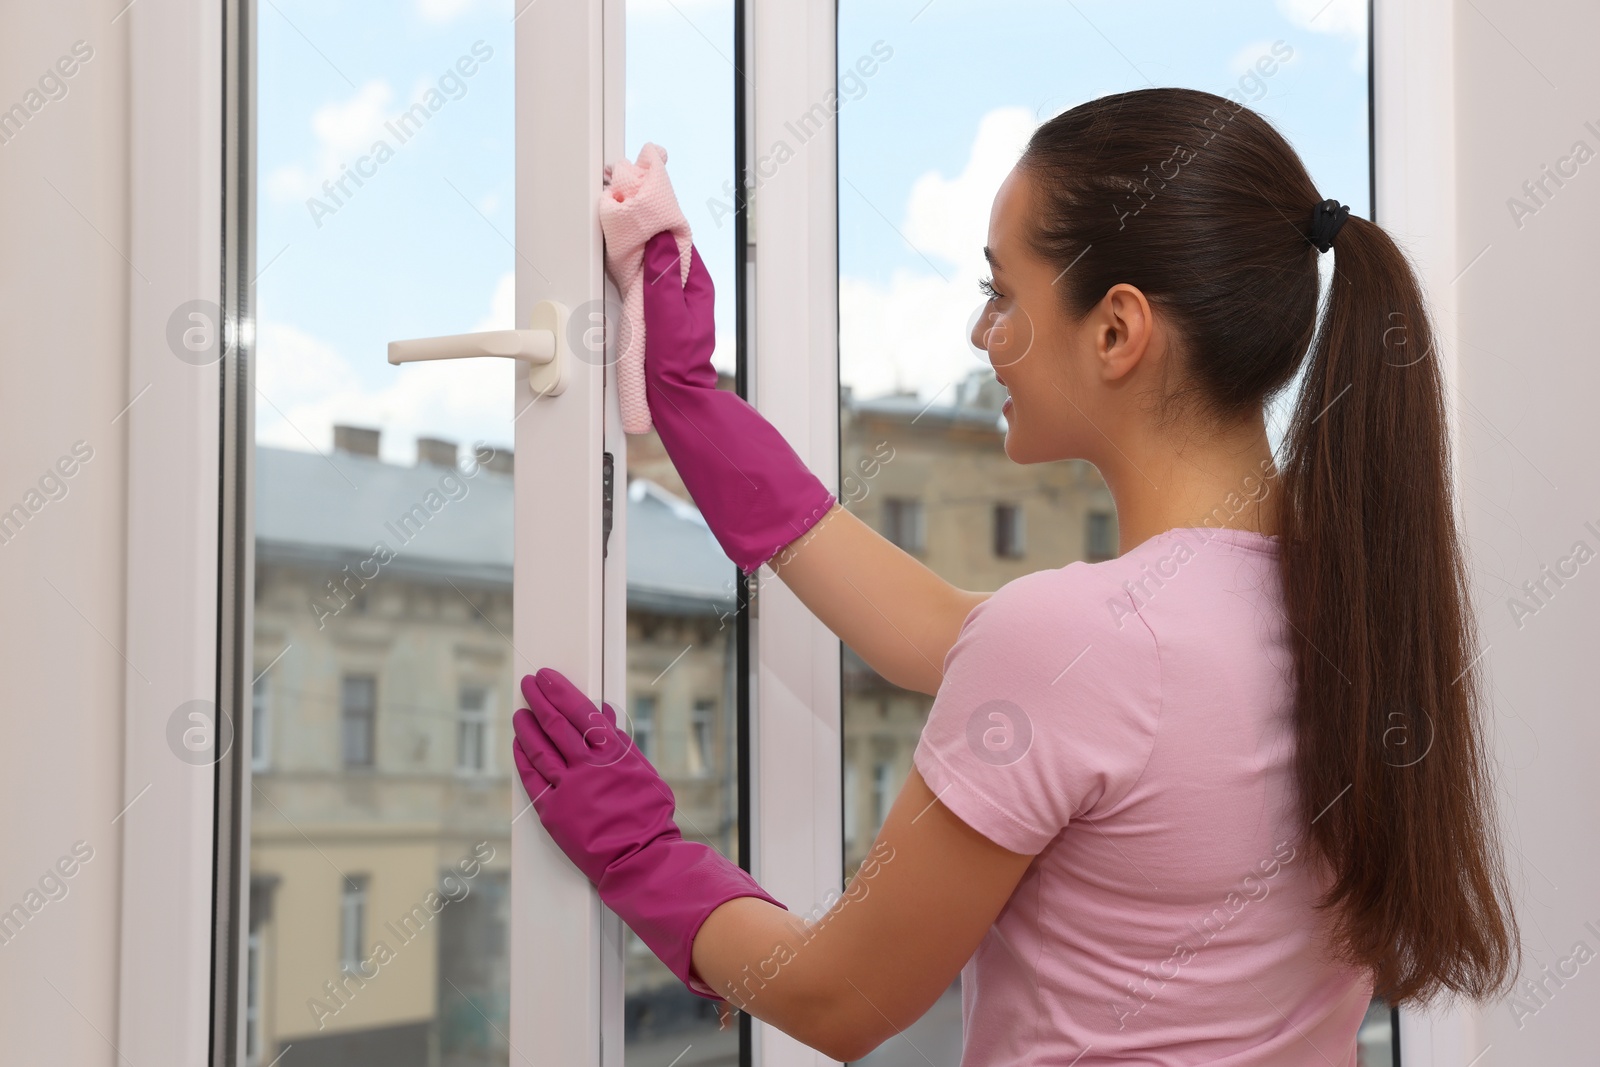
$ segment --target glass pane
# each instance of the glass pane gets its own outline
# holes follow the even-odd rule
[[[1114,557],[1117,539],[1114,501],[1096,469],[1084,461],[1018,466],[1004,455],[1003,390],[967,335],[982,302],[975,283],[989,272],[982,256],[993,195],[1037,124],[1081,101],[1150,84],[1188,86],[1241,97],[1287,133],[1319,185],[1370,218],[1365,3],[1298,4],[1251,0],[1199,7],[1170,0],[1129,5],[1022,3],[1000,7],[953,0],[840,1],[838,34],[842,498],[860,517],[959,587],[990,590],[1031,571]],[[904,779],[932,698],[895,688],[846,650],[843,685],[846,875],[852,875],[871,847],[893,794]],[[918,1023],[861,1061],[874,1067],[957,1062],[961,1052],[959,981]],[[1379,1011],[1362,1036],[1363,1063],[1388,1063],[1387,1013]],[[1289,45],[1292,59],[1255,66],[1276,42]]]
[[[528,666],[510,649],[512,365],[495,359],[392,368],[385,360],[389,340],[513,326],[513,35],[511,0],[431,1],[385,7],[279,0],[258,6],[257,304],[255,701],[246,1023],[248,1064],[485,1067],[508,1064],[508,869],[511,814],[527,803],[515,781],[503,715],[520,701],[515,685]]]
[[[624,724],[675,793],[680,831],[737,860],[739,836],[734,586],[737,571],[700,519],[654,432],[627,438],[627,703],[630,721]],[[627,0],[625,152],[633,160],[647,141],[667,148],[672,183],[716,290],[717,344],[714,360],[724,387],[732,388],[736,355],[733,116],[733,0],[699,0],[691,4]],[[689,993],[630,931],[625,966],[625,1061],[638,1067],[733,1065],[739,1063],[739,1029],[719,1030],[712,1002]]]

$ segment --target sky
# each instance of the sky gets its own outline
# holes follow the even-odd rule
[[[335,421],[382,427],[385,459],[410,463],[417,435],[510,443],[513,400],[511,361],[487,359],[393,368],[385,361],[388,340],[513,326],[513,0],[396,0],[375,20],[374,5],[345,0],[271,0],[258,7],[257,438],[262,444],[326,451]],[[1170,0],[840,0],[840,74],[871,57],[841,88],[839,110],[841,379],[863,397],[904,390],[931,400],[980,361],[965,339],[985,272],[981,251],[994,192],[1036,124],[1084,100],[1153,84],[1236,92],[1279,127],[1302,155],[1319,190],[1369,217],[1365,3],[1354,0],[1254,0],[1198,5]],[[631,159],[647,140],[667,148],[669,174],[718,290],[718,365],[731,368],[733,232],[727,183],[732,180],[732,0],[628,0],[624,150]],[[1293,53],[1269,78],[1246,73],[1279,42]],[[424,123],[400,121],[418,100],[434,106]]]

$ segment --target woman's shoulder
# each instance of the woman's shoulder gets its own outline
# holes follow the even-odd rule
[[[962,633],[964,639],[1007,649],[1012,656],[1024,659],[1038,652],[1097,647],[1101,654],[1120,648],[1126,656],[1153,657],[1156,651],[1153,632],[1138,620],[1124,585],[1130,572],[1128,556],[1100,562],[1074,561],[1063,566],[1034,571],[1007,582],[970,612]]]
[[[1155,626],[1145,610],[1159,599],[1188,602],[1193,598],[1208,599],[1220,583],[1232,589],[1265,589],[1276,581],[1279,543],[1276,537],[1239,529],[1187,527],[1171,529],[1148,539],[1122,555],[1099,562],[1077,561],[1058,568],[1036,571],[1007,583],[996,595],[1006,610],[1020,614],[1029,612],[1055,617],[1066,613],[1075,627],[1122,634],[1136,621],[1143,631]]]

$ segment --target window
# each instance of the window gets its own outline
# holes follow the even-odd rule
[[[634,698],[631,727],[631,736],[640,753],[655,764],[656,698],[652,695],[639,695]]]
[[[260,930],[252,929],[247,936],[246,959],[244,1026],[244,1054],[246,1067],[256,1067],[261,1062],[262,1040],[261,1017],[262,977],[262,938]]]
[[[1020,505],[1001,503],[994,506],[993,517],[994,553],[998,558],[1020,558],[1024,553],[1023,512]]]
[[[481,686],[463,686],[459,692],[457,730],[457,771],[468,774],[482,774],[488,769],[489,755],[489,718],[490,690]]]
[[[847,757],[843,767],[843,839],[846,850],[853,850],[858,837],[857,824],[859,820],[859,768],[855,761]]]
[[[1092,511],[1087,514],[1087,527],[1085,545],[1085,555],[1091,561],[1101,561],[1113,558],[1116,554],[1113,537],[1113,516],[1108,512]]]
[[[368,898],[368,878],[364,875],[352,875],[344,877],[340,900],[339,931],[339,966],[341,970],[359,971],[363,957]]]
[[[575,318],[567,339],[581,354],[582,299],[564,226],[593,201],[589,163],[522,174],[512,165],[533,116],[572,112],[572,92],[590,93],[600,62],[578,46],[536,64],[514,35],[541,21],[540,41],[568,32],[557,16],[519,2],[405,4],[375,20],[372,6],[277,0],[271,5],[228,4],[227,26],[255,50],[224,64],[252,80],[237,112],[240,178],[229,181],[224,202],[250,212],[224,251],[248,295],[252,344],[241,389],[255,446],[247,460],[257,596],[251,638],[265,648],[247,682],[283,647],[268,695],[273,773],[239,785],[252,804],[246,870],[275,880],[276,917],[261,925],[260,1062],[307,1058],[359,1067],[413,1060],[462,1067],[503,1067],[513,1061],[510,977],[509,941],[510,895],[486,888],[508,873],[514,835],[533,820],[512,764],[504,718],[518,701],[519,649],[547,653],[534,633],[513,627],[514,558],[539,536],[513,530],[513,444],[564,436],[535,425],[512,362],[486,359],[389,365],[369,357],[397,340],[512,328],[529,289],[565,294]],[[717,73],[733,42],[731,2],[697,5],[692,25],[671,7],[627,15],[628,49],[606,32],[605,106],[561,127],[549,155],[571,160],[604,143],[608,163],[626,134],[631,157],[646,139],[673,146],[673,177],[719,291],[718,321],[735,322],[734,229],[705,206],[733,172],[732,78]],[[725,574],[714,571],[691,591],[675,581],[687,565],[676,551],[648,560],[640,547],[697,537],[713,564],[718,552],[678,493],[661,539],[641,533],[620,565],[614,537],[606,574],[626,578],[628,610],[635,611],[634,564],[644,561],[652,603],[638,608],[679,637],[647,679],[693,645],[662,682],[664,693],[713,692],[731,652],[718,626]],[[440,873],[469,864],[468,895],[448,902],[423,939],[402,934],[401,977],[370,980],[334,1022],[306,1007],[342,963],[366,958],[436,892]],[[649,1009],[664,1031],[688,1021],[724,1045],[739,1038],[683,1007],[702,1003],[649,957],[627,973],[630,1009]],[[724,848],[739,832],[731,784],[720,796],[707,781],[681,807]],[[624,56],[630,83],[668,85],[619,121]],[[384,760],[377,760],[378,692],[382,690]],[[560,893],[534,878],[521,895]],[[231,989],[242,1030],[248,995]],[[556,467],[578,460],[535,446]],[[531,225],[542,251],[523,248]]]
[[[252,770],[258,772],[268,770],[271,764],[270,740],[271,736],[270,711],[270,678],[265,674],[254,681],[252,688],[251,757]]]
[[[880,828],[885,821],[895,795],[895,785],[892,765],[887,761],[879,761],[874,765],[873,778],[874,826]]]
[[[256,783],[289,813],[315,811],[304,836],[322,857],[306,867],[271,804],[255,804],[251,864],[283,879],[282,919],[263,930],[268,973],[263,1058],[305,1033],[276,1005],[299,1005],[324,977],[332,913],[354,904],[355,957],[430,886],[409,834],[444,843],[484,831],[509,858],[509,820],[526,802],[486,725],[515,699],[515,670],[490,687],[478,736],[451,659],[470,643],[483,658],[512,655],[510,531],[471,521],[472,509],[511,504],[500,468],[490,463],[441,492],[443,439],[510,441],[512,406],[493,378],[507,368],[484,360],[484,388],[457,389],[466,367],[381,367],[365,357],[390,339],[513,326],[511,220],[536,213],[516,200],[511,165],[512,4],[430,4],[383,21],[338,5],[282,0],[259,23],[260,127],[255,158],[259,232],[252,267],[261,278],[256,436],[259,621],[298,633],[272,700],[279,774]],[[897,199],[935,159],[960,165],[962,143],[882,162],[865,156],[896,142],[883,127],[970,140],[994,109],[1035,111],[1045,70],[1058,97],[1060,64],[1014,62],[961,75],[927,69],[941,49],[903,48],[836,116],[842,197],[839,258],[848,304],[839,325],[859,428],[840,447],[852,461],[884,439],[865,416],[886,415],[898,447],[895,500],[879,481],[864,506],[895,543],[920,554],[928,550],[927,509],[937,509],[941,574],[984,589],[1001,555],[983,544],[995,500],[1027,500],[1036,557],[1055,559],[1080,551],[1082,496],[1050,497],[1071,469],[1043,464],[1012,484],[970,460],[997,442],[999,417],[973,389],[938,394],[942,373],[967,357],[939,317],[959,303],[922,283],[948,281],[970,297],[972,278],[947,241],[913,217],[911,250],[892,230],[910,214]],[[744,713],[733,693],[748,683],[747,653],[718,622],[732,568],[712,548],[692,567],[644,526],[704,541],[667,462],[653,462],[640,438],[623,476],[658,478],[675,499],[627,499],[628,671],[648,661],[653,696],[635,699],[630,733],[652,759],[684,749],[699,780],[679,793],[684,827],[736,855],[745,823],[734,765]],[[756,162],[732,157],[734,5],[713,0],[688,20],[671,5],[627,4],[628,84],[667,86],[626,103],[625,151],[632,157],[644,139],[674,146],[674,181],[718,290],[719,335],[736,336],[744,268],[743,196],[720,193],[726,179]],[[505,919],[498,902],[469,924],[465,902],[451,902],[438,934],[408,949],[402,966],[430,976],[439,999],[418,1004],[398,981],[370,983],[359,1012],[340,1019],[322,1058],[358,1065],[378,1061],[376,1040],[413,1043],[444,1064],[506,1063],[508,980],[495,970],[478,985],[443,978],[480,962],[472,947]],[[860,847],[888,811],[926,705],[879,687],[847,695],[844,730],[865,732],[850,704],[869,706],[876,740],[846,777],[852,839]],[[684,1006],[702,1008],[646,954],[626,964],[626,1038],[665,1044],[692,1028],[694,1059],[728,1051],[710,1043],[737,1040]],[[867,411],[885,389],[861,370],[858,307],[883,307],[887,336],[927,361],[927,379],[907,373],[914,401]],[[388,133],[386,119],[422,114],[414,101],[479,33],[494,47],[424,128]],[[887,34],[867,5],[841,0],[838,71],[849,72],[878,36],[903,40],[904,14]],[[918,16],[916,31],[964,38],[994,25],[936,5]],[[366,60],[351,86],[318,49],[360,36]],[[397,141],[399,161],[363,183],[345,178],[373,161],[356,155],[377,137]],[[909,98],[943,113],[949,100],[934,93],[901,94],[894,86],[930,84],[964,103],[949,123],[902,112]],[[366,875],[354,900],[317,867],[323,859],[342,870],[365,869],[384,894],[369,902]],[[495,793],[438,783],[463,763],[494,775]],[[335,453],[336,421],[377,417],[386,423]],[[368,551],[377,535],[404,561],[362,557],[341,576],[323,561]],[[355,773],[325,775],[331,721],[337,714],[341,763]],[[377,691],[384,686],[386,762],[375,761]],[[919,289],[937,298],[911,323],[895,320]],[[307,366],[307,351],[342,384],[333,394]],[[648,619],[664,647],[630,636],[636,619]],[[717,353],[725,373],[754,332]],[[1057,27],[1030,40],[1074,41],[1082,30]],[[692,587],[634,579],[710,575]],[[428,394],[468,399],[461,404],[408,403]],[[890,351],[875,366],[900,374],[900,353]],[[689,694],[719,693],[703,717]],[[349,317],[350,306],[384,306],[385,315]],[[484,802],[480,811],[454,801],[465,793]],[[367,673],[341,679],[341,661]],[[1022,552],[1021,503],[1013,543]],[[892,281],[909,264],[909,286]]]
[[[715,701],[702,699],[695,702],[692,710],[688,743],[688,774],[697,777],[704,777],[713,773],[713,759],[714,743],[713,734]]]
[[[374,760],[375,694],[376,684],[372,676],[345,676],[341,682],[341,744],[342,762],[345,767],[372,767]]]
[[[915,499],[887,497],[884,502],[885,524],[884,534],[894,544],[911,553],[920,553],[926,548],[923,501]]]

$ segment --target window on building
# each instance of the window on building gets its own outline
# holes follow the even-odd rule
[[[909,552],[918,553],[925,549],[925,523],[923,502],[919,499],[887,497],[885,501],[885,536],[894,544]]]
[[[844,844],[847,849],[853,849],[858,836],[857,825],[859,818],[859,768],[855,762],[847,757],[843,769],[843,832]]]
[[[694,702],[691,717],[688,750],[688,771],[692,776],[702,777],[712,774],[713,768],[715,701],[708,699],[701,699]]]
[[[1101,561],[1113,558],[1116,554],[1113,539],[1113,516],[1108,512],[1091,511],[1087,516],[1086,549],[1085,554],[1090,561]]]
[[[251,760],[252,770],[258,772],[267,770],[271,764],[270,739],[271,735],[270,720],[270,683],[267,674],[254,681],[252,689]]]
[[[245,984],[244,1031],[244,1060],[247,1067],[256,1067],[260,1063],[262,1046],[261,1011],[262,983],[262,937],[259,929],[253,929],[248,934]]]
[[[1002,558],[1020,558],[1024,553],[1023,511],[1020,505],[1014,504],[1003,503],[995,505],[993,512],[993,541],[995,556]]]
[[[631,736],[641,755],[655,764],[656,699],[654,695],[639,695],[634,697],[631,727]]]
[[[881,827],[885,821],[895,795],[892,765],[887,761],[881,761],[874,764],[873,783],[874,825]]]
[[[357,970],[363,958],[363,953],[368,900],[368,878],[364,875],[345,876],[342,886],[340,905],[339,940],[339,956],[341,970]]]
[[[341,741],[342,761],[345,767],[371,767],[374,761],[375,707],[376,678],[369,676],[345,676],[341,682]]]
[[[489,721],[490,691],[486,687],[471,685],[461,687],[458,699],[457,744],[457,769],[464,774],[481,774],[487,772],[489,761]]]

